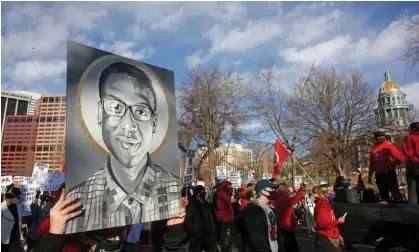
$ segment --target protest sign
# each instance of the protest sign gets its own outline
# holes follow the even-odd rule
[[[63,172],[56,172],[52,173],[48,173],[48,176],[41,182],[43,183],[39,183],[42,191],[57,191],[60,186],[65,182],[65,176]]]
[[[311,231],[312,232],[315,232],[314,226],[315,228],[314,215],[314,210],[315,204],[307,194],[304,201],[306,210],[306,223],[309,235]]]
[[[226,167],[222,166],[216,166],[216,171],[217,177],[220,181],[221,180],[227,179],[227,171]]]
[[[229,171],[228,174],[228,179],[231,183],[233,188],[239,188],[241,186],[241,182],[240,173],[239,171]]]
[[[4,194],[6,190],[6,187],[11,184],[12,184],[12,176],[1,176],[1,193]]]
[[[294,177],[295,189],[297,190],[299,189],[301,184],[302,184],[303,180],[302,176],[300,175],[298,175]]]
[[[264,173],[263,175],[263,179],[270,179],[271,178],[271,174],[269,173]]]
[[[22,191],[21,198],[21,202],[19,205],[22,216],[28,216],[32,215],[31,211],[30,206],[33,200],[36,195],[36,191],[39,186],[37,183],[33,182],[29,184],[21,184],[20,187],[21,193]]]
[[[194,178],[195,157],[195,151],[191,150],[189,150],[186,157],[184,175],[184,179],[183,181],[184,185],[188,186],[192,185]]]
[[[32,178],[23,176],[14,176],[13,178],[13,182],[16,183],[22,184],[26,184],[31,181],[32,181]]]
[[[254,176],[255,172],[256,171],[252,170],[248,172],[248,183],[254,183]]]
[[[47,179],[48,178],[49,166],[48,164],[42,163],[35,163],[34,170],[33,168],[32,178],[36,180],[41,186],[44,182],[46,178]]]

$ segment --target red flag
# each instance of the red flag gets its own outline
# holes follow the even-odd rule
[[[290,154],[289,152],[278,139],[276,139],[275,148],[274,165],[272,174],[272,178],[276,180],[276,177],[280,174],[280,170],[281,166],[286,159],[287,159]]]

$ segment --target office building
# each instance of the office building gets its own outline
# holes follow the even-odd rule
[[[36,104],[41,97],[42,95],[37,93],[26,91],[14,91],[14,93],[16,93],[29,96],[31,97],[31,99],[28,110],[28,115],[33,115],[35,114]]]
[[[39,116],[39,120],[38,124],[36,146],[34,158],[35,162],[39,162],[48,163],[50,166],[50,171],[61,171],[65,160],[65,150],[66,128],[66,95],[54,95],[52,96],[42,96],[40,100],[39,109],[36,114]]]
[[[31,115],[10,115],[6,117],[4,125],[4,132],[2,140],[2,144],[1,175],[30,176],[34,163],[34,155],[37,137],[38,117]]]
[[[1,131],[3,135],[4,123],[6,116],[13,115],[28,115],[29,105],[31,101],[31,96],[14,92],[10,91],[2,91],[1,94]]]

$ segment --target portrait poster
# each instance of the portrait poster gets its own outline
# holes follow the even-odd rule
[[[36,191],[39,187],[39,185],[34,181],[32,181],[32,182],[20,185],[20,189],[22,193],[21,196],[21,201],[19,205],[21,213],[23,217],[29,216],[33,215],[31,211],[30,206],[35,197],[37,192]]]
[[[67,91],[66,186],[68,197],[75,196],[81,201],[84,213],[67,224],[67,233],[73,233],[117,227],[171,218],[179,213],[181,184],[178,153],[176,107],[175,100],[174,72],[169,70],[123,57],[78,43],[69,40],[67,56]]]

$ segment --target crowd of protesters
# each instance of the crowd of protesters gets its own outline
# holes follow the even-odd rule
[[[154,246],[152,251],[177,252],[213,252],[217,251],[226,252],[297,252],[301,251],[296,238],[304,213],[298,213],[303,207],[302,200],[306,188],[303,183],[296,192],[286,184],[277,183],[273,180],[262,179],[255,184],[250,183],[240,188],[232,188],[232,184],[227,180],[218,182],[213,188],[209,189],[201,185],[181,188],[182,207],[178,216],[166,221],[164,229],[154,229],[150,232],[160,240],[161,250]],[[144,251],[135,243],[130,243],[127,238],[132,226],[119,227],[69,235],[65,234],[67,221],[78,216],[82,213],[80,209],[82,203],[75,198],[65,199],[66,192],[64,184],[55,192],[42,195],[39,191],[31,205],[32,217],[23,221],[18,205],[21,193],[13,184],[7,187],[2,206],[2,218],[1,229],[2,251],[23,251],[24,244],[27,251],[83,251],[101,252]],[[380,198],[385,201],[390,199],[389,190],[395,202],[401,201],[395,168],[400,163],[407,162],[407,177],[410,202],[417,204],[418,190],[416,183],[419,177],[419,123],[413,123],[410,127],[410,134],[403,143],[403,150],[408,160],[391,144],[385,140],[381,132],[375,132],[376,145],[371,149],[369,181],[371,183],[371,175],[375,172]],[[317,251],[342,251],[342,247],[352,247],[346,244],[337,227],[345,222],[345,215],[339,218],[335,216],[332,203],[341,189],[347,189],[351,187],[343,177],[338,177],[333,185],[317,185],[311,188],[310,198],[315,204],[313,215],[315,236],[314,245]],[[358,181],[358,192],[366,189],[360,174]],[[26,241],[22,244],[23,235]]]

